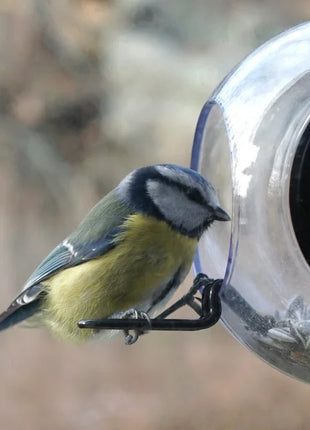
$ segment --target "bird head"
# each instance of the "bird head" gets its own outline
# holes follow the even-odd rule
[[[194,170],[176,165],[170,164],[159,164],[151,166],[143,167],[132,172],[124,178],[117,188],[117,192],[120,198],[136,212],[155,217],[166,222],[175,230],[190,237],[194,237],[199,239],[202,234],[215,220],[222,221],[227,221],[231,219],[226,212],[220,207],[217,195],[211,183]]]

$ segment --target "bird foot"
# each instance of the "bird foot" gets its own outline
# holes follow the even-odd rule
[[[146,319],[149,323],[151,327],[151,321],[149,315],[145,312],[137,310],[133,308],[123,311],[120,317],[122,319]],[[123,330],[125,338],[125,344],[127,345],[131,345],[135,343],[142,334],[146,333],[146,331],[144,330],[138,329],[136,330],[130,330],[135,334],[131,334],[129,330]]]

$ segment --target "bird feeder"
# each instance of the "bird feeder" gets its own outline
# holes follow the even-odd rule
[[[198,121],[194,141],[191,166],[211,181],[214,185],[220,198],[221,205],[232,217],[232,223],[215,223],[200,241],[195,266],[197,272],[203,272],[214,278],[224,278],[221,292],[223,324],[237,339],[271,365],[286,373],[304,381],[310,382],[310,167],[310,23],[305,23],[283,33],[263,45],[250,55],[228,75],[215,91],[203,108]]]

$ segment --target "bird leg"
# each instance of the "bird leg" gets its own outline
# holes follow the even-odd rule
[[[211,279],[206,275],[200,274],[195,277],[193,285],[188,292],[171,306],[160,314],[155,319],[150,319],[146,313],[132,309],[122,312],[117,313],[107,319],[92,319],[82,320],[78,322],[78,327],[82,329],[102,329],[123,330],[125,334],[125,343],[129,345],[135,343],[140,335],[151,330],[178,331],[191,331],[204,329],[214,326],[221,316],[221,298],[220,293],[223,281],[222,279]],[[198,319],[175,319],[166,317],[180,308],[187,305],[200,315]],[[201,298],[194,296],[199,290],[201,294]],[[130,329],[135,332],[134,336],[129,333]],[[197,301],[201,302],[198,305]]]
[[[131,308],[121,313],[120,316],[121,319],[146,319],[148,322],[151,329],[151,323],[149,315],[145,312],[137,310],[133,308]],[[137,329],[132,330],[134,333],[134,335],[130,334],[131,330],[127,329],[124,329],[125,343],[127,345],[131,345],[135,343],[141,335],[145,333],[146,331],[147,330]]]
[[[187,305],[191,307],[200,317],[203,316],[203,311],[202,306],[195,301],[196,300],[200,301],[202,300],[194,295],[202,288],[207,288],[213,284],[214,280],[209,278],[208,276],[200,272],[195,278],[192,286],[187,293],[165,310],[156,317],[156,319],[161,319],[165,318],[174,312],[182,307]]]

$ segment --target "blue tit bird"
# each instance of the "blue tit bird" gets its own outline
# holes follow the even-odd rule
[[[68,343],[81,343],[99,334],[97,330],[80,330],[76,323],[82,319],[97,319],[125,315],[127,310],[133,308],[151,315],[160,307],[164,305],[182,282],[190,269],[198,242],[202,234],[215,220],[226,221],[230,219],[226,212],[221,208],[215,191],[210,182],[191,169],[171,164],[159,164],[134,170],[123,179],[120,184],[95,205],[77,228],[44,259],[25,284],[21,292],[5,311],[0,316],[0,331],[27,319],[33,323],[45,326],[58,338]]]

